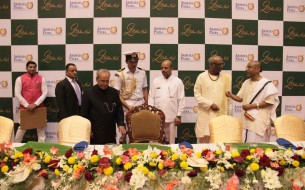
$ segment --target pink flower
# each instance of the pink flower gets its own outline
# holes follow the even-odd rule
[[[48,179],[48,175],[46,170],[41,170],[38,174],[37,176],[40,176],[44,178],[44,179]]]
[[[261,148],[256,148],[254,153],[260,157],[262,157],[264,154],[264,150]]]
[[[128,151],[130,156],[132,156],[136,154],[137,152],[137,148],[129,148]]]
[[[301,190],[301,187],[296,184],[293,183],[292,186],[294,190]]]
[[[84,158],[85,158],[85,153],[83,152],[77,152],[77,157],[81,159]]]
[[[53,146],[50,148],[50,152],[52,155],[56,155],[58,152],[58,148],[57,148]]]
[[[32,156],[28,153],[26,153],[25,155],[24,153],[24,158],[23,162],[27,164],[32,162],[36,160],[38,158],[36,156]]]
[[[105,145],[103,149],[104,155],[111,155],[111,149],[107,149],[107,147]]]
[[[206,155],[206,160],[209,161],[215,161],[216,159],[216,158],[215,154],[211,151],[209,151]]]
[[[167,184],[165,189],[167,190],[171,190],[179,183],[178,179],[174,178],[176,179],[174,179],[168,184]]]
[[[123,175],[123,173],[124,172],[120,171],[116,173],[116,176],[119,181],[122,177]]]
[[[228,184],[226,188],[226,190],[238,190],[238,187],[240,183],[238,177],[234,174],[232,177],[227,180],[227,184]]]
[[[129,162],[131,162],[131,161],[128,156],[124,155],[121,156],[122,162],[124,164],[125,164]]]
[[[106,190],[117,190],[119,189],[115,186],[111,186],[113,185],[106,184],[105,187]]]
[[[273,168],[278,168],[279,166],[280,165],[276,162],[270,162],[270,166]]]

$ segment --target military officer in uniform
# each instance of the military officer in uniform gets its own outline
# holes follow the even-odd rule
[[[127,65],[127,67],[121,69],[115,74],[114,87],[116,89],[120,92],[120,98],[123,105],[124,113],[125,117],[127,112],[135,107],[144,103],[148,104],[148,90],[147,79],[145,71],[137,66],[139,58],[138,57],[138,52],[127,52],[122,54],[126,55],[125,56],[125,61]]]

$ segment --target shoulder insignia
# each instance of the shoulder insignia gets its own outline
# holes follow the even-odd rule
[[[145,69],[140,67],[136,67],[140,70],[146,71],[145,70]]]
[[[117,71],[120,72],[126,69],[124,68],[120,69]]]

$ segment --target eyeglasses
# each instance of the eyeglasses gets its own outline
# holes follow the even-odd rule
[[[130,63],[138,63],[138,60],[131,60],[133,59],[129,60]]]
[[[213,63],[214,65],[224,67],[225,66],[225,62],[221,62],[223,63]]]
[[[70,72],[79,72],[76,70],[67,70]]]

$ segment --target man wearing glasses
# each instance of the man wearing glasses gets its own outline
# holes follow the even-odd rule
[[[123,105],[124,113],[125,117],[127,112],[135,107],[144,103],[148,104],[148,98],[147,79],[146,74],[144,70],[138,67],[137,68],[139,58],[138,57],[138,52],[127,52],[122,54],[126,55],[125,56],[125,61],[127,65],[127,67],[119,70],[115,75],[116,76],[114,82],[114,88],[118,90],[120,93],[120,98]]]
[[[80,115],[81,98],[82,94],[82,89],[81,84],[77,79],[77,69],[76,65],[72,63],[68,63],[66,66],[66,77],[56,85],[55,91],[56,99],[59,109],[58,117],[59,121],[67,117],[74,115]]]
[[[225,91],[231,90],[231,84],[232,80],[231,76],[225,73],[221,72],[223,68],[224,64],[223,59],[219,56],[215,55],[208,58],[209,66],[209,70],[202,73],[197,77],[194,88],[194,95],[198,103],[197,116],[195,131],[198,143],[209,143],[210,137],[209,124],[210,120],[218,116],[232,114],[231,100],[225,95]]]

